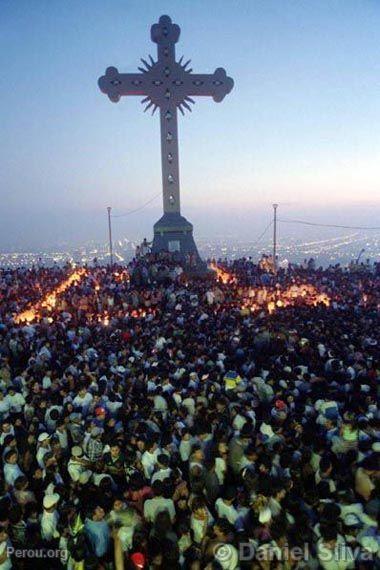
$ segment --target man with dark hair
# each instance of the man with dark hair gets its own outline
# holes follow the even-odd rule
[[[98,559],[105,559],[109,553],[111,544],[111,534],[109,526],[105,519],[105,511],[103,507],[98,504],[91,506],[88,511],[84,527],[85,533],[90,543],[92,550]]]
[[[144,504],[144,518],[150,522],[154,522],[159,512],[166,511],[169,513],[171,521],[174,522],[175,516],[175,506],[173,500],[168,498],[164,498],[164,487],[162,481],[157,480],[153,483],[152,488],[154,495],[153,499],[147,499]]]

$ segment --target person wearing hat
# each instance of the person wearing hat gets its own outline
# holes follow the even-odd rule
[[[82,448],[79,446],[73,446],[71,450],[71,456],[68,463],[67,469],[70,476],[73,482],[78,483],[83,483],[88,482],[92,475],[92,471],[87,467],[91,466],[91,462],[89,460],[85,455]]]
[[[60,496],[56,493],[45,495],[43,501],[43,514],[41,520],[41,536],[44,540],[49,541],[59,537],[59,532],[58,534],[57,529],[59,518],[59,514],[57,508]]]
[[[101,460],[103,455],[104,445],[102,441],[102,437],[104,430],[98,427],[93,427],[90,432],[90,436],[87,441],[85,447],[86,454],[90,462],[94,464]]]
[[[69,417],[69,422],[67,426],[69,433],[74,444],[80,445],[83,439],[82,414],[78,412],[72,412]]]
[[[44,469],[45,465],[44,462],[44,458],[45,454],[51,451],[50,440],[50,435],[46,432],[42,432],[38,437],[38,448],[36,456],[37,462],[41,469]]]

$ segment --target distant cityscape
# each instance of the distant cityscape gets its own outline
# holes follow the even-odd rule
[[[315,258],[317,265],[325,266],[338,264],[346,265],[359,258],[361,262],[368,262],[373,263],[380,259],[380,232],[375,232],[368,233],[353,231],[343,235],[310,241],[302,241],[296,236],[281,237],[277,250],[280,263],[288,261],[295,263],[300,263],[306,258]],[[18,250],[0,253],[0,267],[30,267],[34,265],[50,266],[71,263],[82,265],[86,264],[91,265],[95,262],[102,266],[109,262],[109,243],[92,241],[79,246],[64,246],[36,251]],[[239,240],[231,237],[209,239],[203,238],[197,239],[200,254],[204,259],[250,257],[254,260],[259,260],[263,254],[271,254],[273,249],[272,240],[267,237],[260,243]],[[133,258],[139,241],[125,238],[113,242],[115,263],[126,264]]]

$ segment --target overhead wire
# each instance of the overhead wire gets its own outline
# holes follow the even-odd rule
[[[138,212],[142,210],[151,203],[157,198],[162,195],[162,192],[160,191],[142,205],[134,209],[133,209],[121,214],[112,214],[111,217],[115,218],[124,217]]]
[[[290,220],[278,219],[278,222],[285,223],[292,223],[320,227],[325,227],[345,229],[362,230],[380,230],[379,226],[375,227],[361,226],[339,225],[335,224],[327,224],[315,222],[311,222],[302,220]]]
[[[252,245],[253,246],[257,245],[257,244],[262,238],[271,226],[273,224],[273,220],[271,220],[260,235]]]

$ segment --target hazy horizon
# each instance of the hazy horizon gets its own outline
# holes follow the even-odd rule
[[[11,237],[7,240],[3,238],[1,242],[0,251],[9,252],[13,250],[32,251],[60,249],[64,246],[76,247],[92,241],[99,243],[108,241],[107,211],[98,209],[91,211],[61,210],[31,214],[20,224],[17,220],[17,215],[13,218],[9,216],[0,229],[2,233]],[[214,215],[210,217],[210,209],[189,207],[184,213],[194,225],[195,238],[204,240],[227,239],[231,241],[256,241],[272,219],[272,206],[248,209],[226,208],[214,207]],[[278,211],[278,220],[304,220],[317,223],[322,222],[328,224],[369,226],[373,221],[380,219],[380,207],[362,205],[353,207],[331,206],[327,208],[303,208],[296,205],[280,205]],[[123,237],[132,240],[152,239],[152,224],[160,215],[161,201],[157,199],[155,207],[149,207],[135,214],[128,216],[112,219],[113,238],[115,242]],[[278,227],[279,244],[283,240],[295,237],[302,239],[326,238],[347,235],[355,230],[306,226],[279,222]],[[370,235],[380,235],[380,231],[373,230],[365,232]],[[267,237],[272,234],[268,229]],[[25,235],[31,236],[25,241]]]

